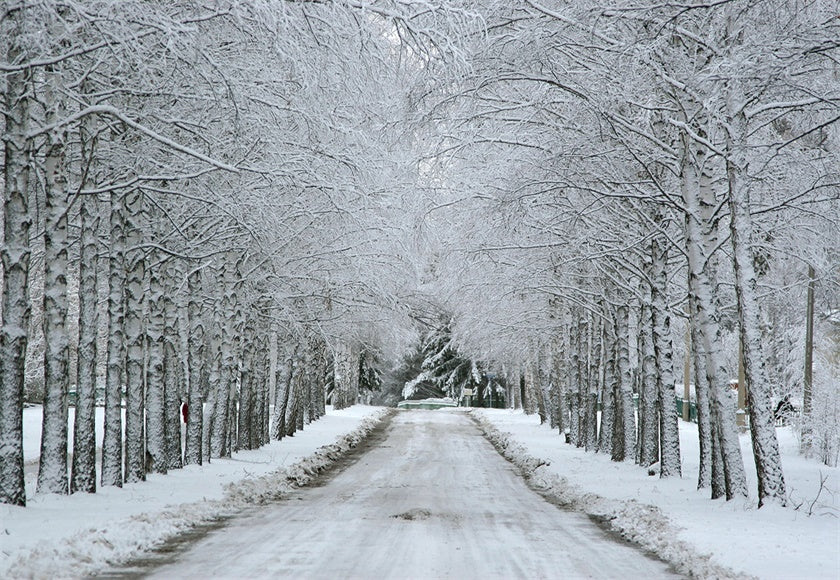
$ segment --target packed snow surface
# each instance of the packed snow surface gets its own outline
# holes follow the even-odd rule
[[[275,499],[304,483],[356,445],[374,428],[384,412],[383,408],[356,406],[340,411],[328,408],[327,415],[294,435],[271,443],[258,450],[236,452],[231,459],[213,459],[211,463],[172,471],[166,475],[149,474],[146,482],[126,485],[122,488],[104,487],[95,494],[80,493],[69,496],[35,494],[27,473],[28,505],[24,508],[0,504],[0,578],[60,578],[85,576],[99,571],[110,563],[124,561],[156,546],[179,533],[215,519],[235,514],[252,505]],[[40,431],[40,407],[25,410],[26,439],[30,443],[25,451],[28,466],[37,466],[37,446],[31,443]]]
[[[585,515],[556,508],[528,487],[518,471],[495,451],[464,412],[400,411],[384,432],[371,439],[371,447],[360,459],[319,486],[297,490],[281,502],[260,507],[205,536],[173,562],[150,571],[153,578],[400,578],[512,579],[517,578],[675,578],[663,562],[650,558],[639,550],[608,535]]]
[[[602,518],[616,531],[670,562],[678,571],[698,577],[754,576],[763,579],[840,579],[840,530],[838,486],[840,482],[839,470],[799,456],[797,440],[790,428],[778,428],[789,499],[789,507],[767,506],[757,510],[757,499],[725,501],[709,499],[709,490],[696,490],[699,459],[697,425],[680,421],[683,478],[662,480],[632,463],[615,463],[602,454],[589,453],[562,442],[557,431],[540,424],[537,416],[502,409],[481,409],[473,412],[490,438],[509,459],[521,467],[535,486],[570,508]],[[757,489],[749,435],[743,434],[741,441],[751,491]]]
[[[150,475],[147,482],[68,496],[34,494],[40,408],[25,410],[28,507],[0,506],[0,578],[57,578],[89,575],[130,560],[186,531],[230,517],[220,528],[210,532],[175,562],[147,570],[161,576],[243,576],[451,578],[578,577],[666,577],[675,572],[703,578],[748,577],[790,579],[840,579],[840,521],[838,517],[838,470],[799,456],[796,438],[789,428],[778,429],[790,506],[756,509],[757,500],[710,501],[707,490],[697,491],[697,432],[694,424],[680,422],[683,478],[663,481],[629,462],[621,464],[563,443],[557,432],[516,410],[474,410],[474,414],[488,438],[518,469],[501,459],[462,410],[400,412],[386,431],[371,436],[371,448],[359,460],[318,487],[297,489],[372,433],[385,410],[358,406],[333,412],[294,436],[253,451],[235,453],[233,458],[174,471],[167,475]],[[606,535],[588,516],[592,516],[669,564],[654,560]],[[748,435],[741,439],[752,490],[756,486]],[[550,505],[526,485],[518,473],[525,473],[531,487],[563,509]]]

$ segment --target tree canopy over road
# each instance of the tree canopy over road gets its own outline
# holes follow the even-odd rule
[[[424,345],[423,372],[455,399],[470,385],[504,387],[507,399],[569,434],[570,443],[647,467],[657,463],[662,478],[681,475],[674,386],[686,375],[695,386],[701,460],[698,486],[728,500],[748,494],[729,379],[739,377],[746,393],[760,504],[785,502],[786,492],[775,432],[775,405],[786,396],[796,404],[804,451],[834,465],[840,452],[840,414],[836,386],[840,370],[840,24],[837,1],[620,2],[347,0],[324,1],[238,0],[129,1],[9,0],[0,7],[3,162],[2,324],[0,344],[0,503],[26,504],[21,415],[25,402],[41,402],[45,412],[37,490],[48,493],[90,492],[205,461],[291,434],[322,415],[326,404],[353,405],[395,360]],[[93,412],[98,398],[105,402],[105,435],[100,466],[96,461]],[[72,458],[68,454],[68,395],[75,406]],[[182,450],[180,420],[189,416]],[[435,366],[438,353],[452,369]]]

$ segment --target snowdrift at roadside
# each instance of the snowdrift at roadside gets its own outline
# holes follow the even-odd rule
[[[697,424],[679,421],[682,462],[682,478],[658,478],[631,462],[613,462],[609,456],[562,443],[557,430],[539,422],[539,417],[507,409],[479,409],[472,413],[493,436],[499,449],[533,479],[533,483],[551,491],[552,500],[588,514],[611,529],[651,551],[683,573],[698,577],[757,577],[763,580],[840,579],[840,553],[837,549],[837,539],[840,535],[840,469],[800,455],[799,439],[792,427],[777,428],[788,493],[788,507],[768,506],[758,509],[755,494],[757,483],[750,433],[741,433],[740,440],[749,488],[754,496],[746,499],[710,500],[708,489],[698,490],[696,484],[699,471],[699,450]]]
[[[307,484],[364,440],[389,412],[384,409],[376,409],[367,412],[354,429],[342,435],[332,444],[323,445],[290,466],[277,468],[263,475],[248,477],[226,484],[221,498],[199,500],[135,514],[127,518],[110,519],[94,527],[75,531],[71,536],[55,541],[42,541],[36,545],[6,552],[0,539],[0,577],[31,578],[71,578],[89,576],[110,566],[127,561],[157,547],[181,533],[201,525],[234,515],[251,506],[260,505],[280,498],[293,489]],[[105,498],[106,504],[119,496]],[[317,429],[318,423],[313,423],[308,429]],[[73,496],[56,499],[72,501]],[[199,468],[194,475],[200,478],[202,474]],[[24,511],[29,508],[13,508]],[[49,526],[47,519],[43,524]]]
[[[745,578],[749,577],[712,562],[710,555],[702,554],[685,542],[675,539],[678,529],[657,507],[636,502],[614,500],[584,491],[550,470],[548,461],[530,456],[526,447],[515,440],[512,434],[499,431],[483,413],[472,411],[471,416],[475,418],[485,435],[501,454],[522,470],[524,476],[535,488],[560,506],[587,514],[606,524],[609,528],[670,564],[679,573],[700,578]]]

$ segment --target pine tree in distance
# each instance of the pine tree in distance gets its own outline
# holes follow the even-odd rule
[[[504,392],[497,380],[494,386],[494,397],[489,397],[485,405],[485,398],[489,393],[486,387],[494,381],[485,364],[467,357],[459,352],[453,342],[451,327],[451,319],[430,330],[424,337],[421,345],[422,359],[419,373],[412,379],[406,382],[402,393],[404,399],[420,399],[434,397],[446,397],[458,401],[469,392],[473,393],[472,404],[476,406],[489,406],[493,398],[500,402]]]

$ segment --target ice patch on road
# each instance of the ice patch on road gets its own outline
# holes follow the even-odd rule
[[[391,516],[392,518],[406,520],[406,521],[423,520],[430,518],[432,514],[429,510],[421,508],[416,508]]]
[[[613,500],[589,493],[571,484],[567,480],[548,469],[548,461],[531,456],[523,445],[515,441],[510,433],[500,431],[483,414],[470,411],[470,415],[474,418],[487,438],[501,454],[519,468],[529,483],[552,501],[564,508],[584,513],[601,521],[610,529],[671,565],[677,572],[694,578],[739,579],[752,578],[713,562],[710,555],[698,552],[694,547],[676,538],[679,528],[668,519],[658,507],[633,501]]]

